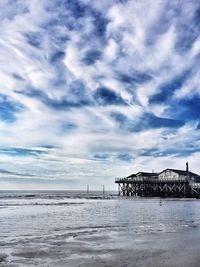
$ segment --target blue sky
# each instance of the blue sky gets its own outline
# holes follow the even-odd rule
[[[0,4],[0,139],[0,189],[85,189],[88,182],[93,189],[101,189],[104,183],[107,189],[115,189],[114,178],[128,175],[132,172],[158,170],[168,167],[185,169],[185,161],[189,161],[191,170],[200,173],[199,161],[200,155],[200,92],[199,86],[200,76],[200,5],[198,1],[124,0],[50,0],[2,0]]]

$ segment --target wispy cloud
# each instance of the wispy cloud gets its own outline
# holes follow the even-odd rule
[[[38,1],[19,0],[13,1],[5,0],[0,3],[1,12],[0,17],[0,128],[0,156],[4,178],[20,174],[27,175],[27,187],[35,185],[39,187],[40,179],[46,179],[46,186],[50,185],[53,178],[62,187],[65,180],[65,186],[73,187],[82,188],[91,178],[95,188],[106,182],[111,189],[114,176],[124,176],[135,170],[166,167],[167,164],[182,168],[187,156],[194,170],[198,171],[200,116],[199,64],[200,46],[200,6],[198,1],[134,1],[105,0],[101,1],[79,0],[70,1],[66,0]],[[11,177],[7,187],[15,184],[15,178]]]
[[[1,169],[0,170],[0,175],[13,176],[20,177],[24,177],[22,176],[27,177],[33,177],[34,175],[26,173],[19,173],[5,170]]]

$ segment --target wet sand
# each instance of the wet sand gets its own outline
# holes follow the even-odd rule
[[[59,263],[63,266],[73,266],[88,267],[92,266],[99,267],[134,267],[138,266],[145,267],[200,267],[200,232],[195,229],[191,229],[184,232],[172,233],[146,234],[139,235],[132,239],[127,237],[127,243],[117,245],[117,243],[113,246],[114,248],[96,250],[88,247],[83,244],[79,244],[79,257],[78,255],[70,259],[62,265],[62,261]],[[120,236],[118,241],[115,242],[120,242]]]
[[[108,200],[77,198],[66,198],[60,197],[50,198],[40,195],[31,199],[26,197],[22,198],[2,198],[1,202],[2,208],[0,212],[0,267],[33,267],[37,266],[48,267],[133,267],[137,266],[144,267],[200,267],[200,201],[196,200],[191,201],[179,200],[163,200],[161,204],[159,199],[112,199]]]
[[[200,231],[194,228],[179,232],[173,233],[153,233],[128,235],[125,237],[120,234],[108,237],[98,234],[91,236],[74,237],[69,240],[61,236],[58,241],[49,240],[50,247],[46,248],[39,243],[37,247],[24,246],[16,250],[11,256],[15,258],[15,260],[7,263],[6,255],[0,253],[0,266],[8,267],[21,266],[32,266],[85,267],[134,267],[138,266],[145,267],[200,267]]]

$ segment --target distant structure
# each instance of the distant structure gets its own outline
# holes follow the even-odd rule
[[[103,196],[105,193],[105,185],[103,183]]]
[[[87,184],[87,194],[89,194],[89,184]]]
[[[131,174],[130,176],[122,178],[116,178],[114,182],[118,184],[118,195],[129,196],[151,197],[188,198],[200,198],[200,175],[194,173],[189,171],[188,161],[186,164],[186,170],[170,169],[166,169],[159,173],[149,172],[139,172],[135,174]]]

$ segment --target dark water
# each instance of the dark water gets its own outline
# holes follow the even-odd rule
[[[93,192],[89,195],[84,192],[71,192],[61,191],[47,192],[43,191],[37,192],[25,191],[27,192],[0,192],[0,266],[34,266],[87,266],[83,264],[89,259],[92,262],[105,261],[111,254],[129,246],[129,242],[133,239],[135,243],[141,234],[171,233],[200,227],[200,200],[184,200],[129,198],[117,197],[114,192],[108,192],[103,196],[102,192]],[[99,266],[96,263],[92,266]]]

